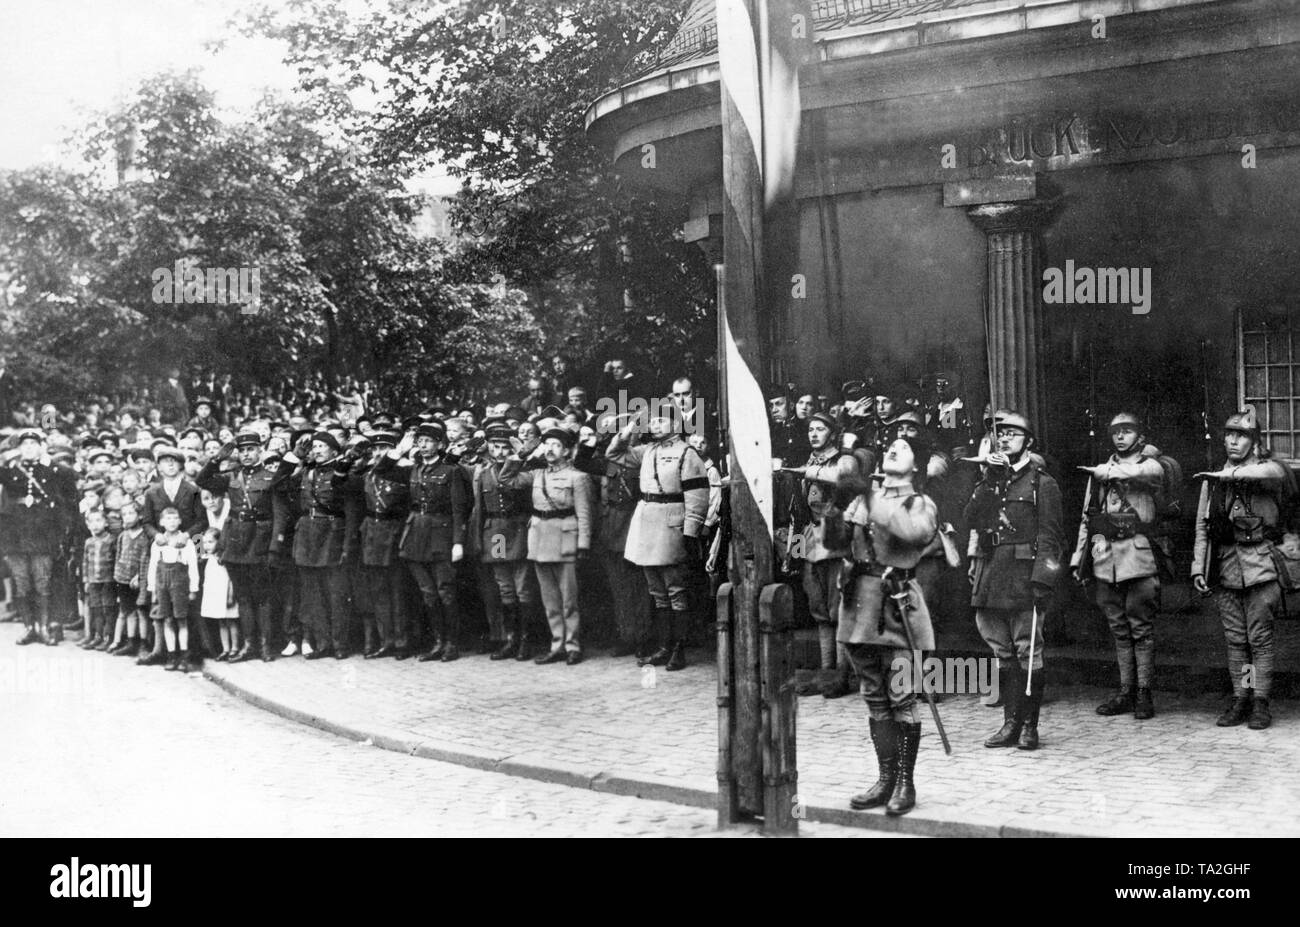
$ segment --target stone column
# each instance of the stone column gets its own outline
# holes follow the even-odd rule
[[[1057,197],[981,204],[967,208],[969,217],[987,236],[985,320],[991,405],[993,409],[1008,408],[1024,413],[1041,437],[1045,407],[1043,364],[1043,333],[1041,231],[1052,219],[1061,199]]]

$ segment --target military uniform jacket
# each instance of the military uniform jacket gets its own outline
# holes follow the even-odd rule
[[[391,479],[406,475],[409,488],[410,511],[399,543],[399,558],[417,562],[431,562],[450,559],[453,545],[465,543],[473,495],[464,470],[459,464],[441,457],[431,461],[422,460],[418,456],[412,461],[400,461],[386,454],[375,466],[375,474]]]
[[[976,562],[971,603],[973,607],[1021,610],[1033,607],[1033,584],[1053,588],[1062,570],[1063,545],[1062,506],[1058,484],[1031,459],[1023,458],[1028,461],[1011,474],[1003,494],[988,476],[978,484],[964,513],[972,531],[972,555]]]
[[[1133,461],[1122,461],[1113,454],[1103,467],[1102,474],[1090,476],[1085,495],[1083,514],[1070,566],[1082,566],[1086,545],[1090,546],[1090,565],[1088,570],[1096,579],[1113,584],[1133,579],[1157,576],[1160,571],[1152,537],[1139,531],[1129,538],[1108,538],[1102,533],[1092,533],[1088,514],[1125,515],[1147,525],[1154,523],[1157,516],[1154,489],[1162,482],[1164,472],[1160,462],[1149,456]]]
[[[1241,589],[1278,579],[1277,569],[1272,557],[1274,542],[1279,540],[1285,525],[1282,504],[1288,503],[1294,492],[1294,479],[1284,465],[1274,460],[1261,461],[1253,456],[1245,463],[1264,467],[1264,478],[1247,481],[1207,480],[1202,484],[1197,510],[1192,575],[1203,575],[1208,583],[1234,589]],[[1234,523],[1258,525],[1256,532],[1263,535],[1258,541],[1250,541],[1233,529]],[[1226,534],[1216,538],[1215,523],[1221,520]]]
[[[575,468],[592,476],[600,478],[600,514],[596,534],[598,547],[605,551],[622,555],[625,550],[628,532],[633,514],[640,496],[637,481],[632,471],[603,457],[594,456],[594,449],[586,446],[580,446],[574,460]]]
[[[374,464],[363,464],[355,466],[345,474],[336,472],[335,479],[343,488],[347,520],[345,550],[349,561],[358,562],[364,567],[389,568],[399,563],[399,545],[410,510],[409,480],[399,474],[380,474]]]
[[[935,537],[938,524],[937,507],[929,497],[916,491],[911,485],[885,487],[874,486],[869,494],[858,495],[844,512],[844,520],[870,537],[869,552],[860,548],[855,551],[855,569],[843,571],[841,581],[844,587],[837,627],[837,642],[909,649],[909,643],[898,602],[893,599],[894,589],[887,587],[883,577],[884,569],[911,570],[922,558],[927,547]],[[931,651],[935,646],[932,624],[920,585],[915,578],[908,578],[900,588],[907,593],[906,607],[908,625],[916,648]]]
[[[527,541],[528,559],[539,563],[559,563],[576,561],[578,550],[590,550],[594,511],[590,478],[566,462],[555,468],[545,466],[522,470],[524,464],[515,456],[508,460],[501,476],[502,481],[515,488],[531,490],[531,516],[529,521]]]
[[[266,564],[269,559],[270,544],[273,538],[284,533],[285,506],[275,506],[274,495],[281,491],[292,470],[292,465],[281,460],[270,466],[259,464],[249,468],[240,466],[222,471],[219,460],[213,459],[203,466],[195,479],[197,486],[215,493],[225,493],[229,501],[228,515],[222,531],[221,564]]]
[[[675,434],[662,441],[622,450],[613,442],[605,454],[614,462],[632,468],[639,467],[639,487],[642,497],[635,509],[629,526],[625,550],[626,559],[640,566],[664,566],[686,562],[687,556],[684,538],[700,536],[709,502],[709,483],[703,460],[698,453]]]
[[[850,535],[843,517],[843,511],[835,505],[835,487],[841,479],[860,478],[857,459],[851,454],[844,454],[834,447],[818,453],[814,452],[808,459],[801,487],[811,518],[803,533],[803,559],[813,563],[848,555]]]
[[[296,526],[293,544],[293,556],[295,564],[300,567],[316,568],[337,567],[342,565],[346,530],[343,490],[336,480],[335,461],[330,461],[323,464],[304,463],[290,480],[291,491],[297,496],[300,515]]]
[[[4,505],[0,509],[0,553],[15,555],[54,555],[58,552],[63,535],[76,510],[75,494],[76,474],[70,467],[35,462],[28,464],[15,460],[0,468],[0,487]]]
[[[528,558],[528,537],[531,509],[531,500],[529,490],[516,488],[502,479],[502,472],[508,461],[495,462],[489,461],[479,465],[472,478],[473,500],[470,537],[483,563],[520,561]]]

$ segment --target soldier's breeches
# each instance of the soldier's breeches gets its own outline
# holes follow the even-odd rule
[[[448,611],[455,609],[457,604],[457,587],[454,566],[449,559],[431,562],[405,561],[425,603],[432,609],[437,601]]]
[[[397,638],[397,630],[401,623],[401,611],[403,607],[403,586],[404,578],[401,565],[395,565],[383,567],[363,567],[361,574],[365,594],[372,605],[379,645],[393,646]]]
[[[1121,686],[1150,688],[1154,669],[1154,616],[1157,609],[1160,585],[1157,577],[1142,577],[1115,583],[1097,580],[1095,594],[1096,601],[1106,618],[1115,642]]]
[[[838,620],[840,601],[839,581],[844,559],[838,557],[815,562],[804,561],[802,573],[802,584],[808,600],[811,615],[818,624],[834,625]]]
[[[1033,625],[1033,609],[1009,609],[981,608],[976,611],[977,628],[984,640],[990,647],[1002,668],[1009,669],[1014,665],[1027,669],[1029,665],[1031,645],[1031,629]],[[1033,666],[1036,671],[1043,667],[1043,636],[1044,614],[1039,611],[1036,633],[1032,633]]]
[[[626,561],[622,551],[603,551],[600,556],[600,563],[615,600],[615,622],[619,638],[625,642],[636,643],[650,635],[650,618],[644,569]]]
[[[552,637],[551,650],[580,651],[578,593],[576,574],[576,564],[572,562],[535,562],[534,566],[540,587],[541,595]]]
[[[4,558],[14,581],[15,595],[20,597],[31,595],[46,596],[50,595],[50,583],[52,571],[52,556],[43,554],[7,554]]]
[[[1245,696],[1246,689],[1253,687],[1257,696],[1266,697],[1270,695],[1274,658],[1274,615],[1281,603],[1281,590],[1275,580],[1241,589],[1217,588],[1214,595],[1223,626],[1227,647],[1228,667],[1235,696]]]
[[[879,721],[893,720],[902,723],[916,723],[919,719],[916,710],[916,696],[912,653],[907,650],[864,644],[849,643],[844,646],[853,667],[860,679],[860,691],[867,704],[870,716]]]
[[[650,595],[657,609],[671,609],[678,612],[685,612],[689,610],[689,598],[687,590],[686,567],[680,563],[663,566],[642,566]]]
[[[347,617],[347,578],[345,566],[327,567],[300,567],[303,614],[309,619],[317,648],[347,649],[346,623]]]
[[[492,562],[490,566],[502,605],[528,604],[537,600],[530,579],[532,573],[530,561],[526,560]]]

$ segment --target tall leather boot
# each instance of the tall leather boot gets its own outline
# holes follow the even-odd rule
[[[1044,671],[1041,669],[1036,671],[1032,677],[1030,695],[1022,700],[1022,711],[1023,727],[1017,745],[1020,750],[1035,750],[1039,747],[1038,724],[1045,680]]]
[[[653,652],[638,661],[639,666],[651,665],[656,666],[663,666],[667,664],[672,655],[673,650],[672,641],[672,610],[668,608],[656,608],[654,618],[655,632],[660,645]]]
[[[42,639],[46,645],[55,646],[60,642],[62,629],[51,621],[51,595],[36,595],[37,612],[40,623]]]
[[[460,655],[458,643],[459,639],[460,623],[459,608],[458,604],[444,607],[445,618],[443,627],[444,641],[443,651],[440,658],[441,662],[450,662],[456,660]]]
[[[914,781],[914,771],[920,740],[921,724],[917,722],[899,722],[898,772],[893,793],[886,807],[886,815],[897,816],[907,813],[915,806],[916,800]]]
[[[530,623],[535,626],[539,620],[544,620],[544,614],[538,614],[543,610],[539,602],[520,602],[517,607],[516,615],[517,621],[516,637],[518,646],[515,655],[516,661],[522,662],[532,658],[528,631]]]
[[[869,717],[869,728],[878,764],[878,779],[867,791],[851,796],[850,805],[854,810],[864,810],[886,804],[892,796],[898,771],[898,758],[899,736],[898,724],[892,718],[881,720]]]
[[[25,629],[24,634],[15,641],[17,645],[28,645],[40,642],[40,636],[37,630],[37,626],[33,596],[29,595],[16,598],[15,605]]]
[[[501,607],[503,627],[506,631],[506,637],[503,645],[490,655],[490,660],[497,661],[513,658],[518,653],[518,637],[517,633],[518,621],[517,611],[522,607],[519,603],[507,604],[502,603]]]
[[[1004,711],[1004,722],[1001,728],[984,742],[985,747],[996,748],[1018,746],[1024,720],[1021,714],[1021,703],[1024,699],[1023,692],[1024,678],[1018,665],[1007,668],[999,667],[999,693]]]
[[[425,601],[425,606],[429,613],[434,639],[432,646],[428,650],[417,657],[417,662],[428,662],[440,660],[445,646],[442,612],[439,602],[435,599]]]
[[[260,651],[260,656],[263,662],[273,662],[276,657],[273,644],[274,636],[272,629],[272,611],[271,602],[267,600],[258,604],[255,611]]]
[[[668,671],[676,671],[686,668],[688,664],[685,657],[686,639],[689,628],[689,612],[670,611],[670,629],[671,651],[664,668]]]

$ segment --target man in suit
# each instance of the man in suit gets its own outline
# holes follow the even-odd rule
[[[161,531],[159,517],[165,508],[175,508],[181,517],[180,531],[192,535],[202,530],[206,522],[197,484],[183,474],[186,456],[178,447],[164,444],[154,448],[154,458],[158,479],[145,491],[141,515],[143,522],[155,531]]]
[[[1003,695],[1004,725],[984,743],[986,747],[1018,747],[1023,750],[1037,750],[1039,713],[1044,689],[1043,658],[1043,614],[1062,570],[1063,541],[1061,495],[1057,482],[1041,468],[1030,451],[1036,439],[1027,418],[1016,412],[1002,409],[994,417],[996,448],[988,456],[982,478],[965,509],[965,519],[971,527],[971,558],[972,605],[976,610],[977,628],[999,662],[999,692]],[[1030,694],[1025,696],[1026,677],[1033,667]]]

